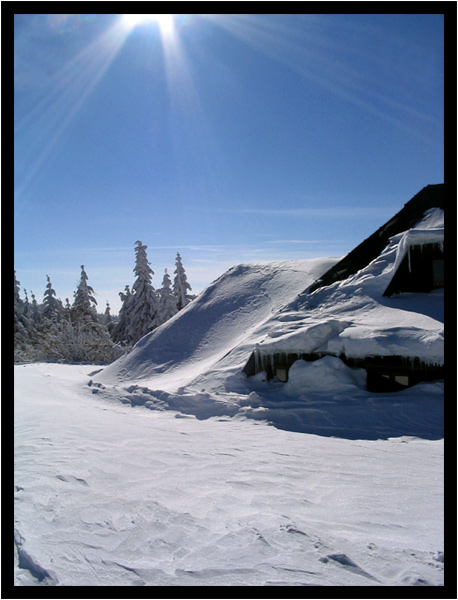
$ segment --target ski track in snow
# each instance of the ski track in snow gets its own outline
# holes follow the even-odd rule
[[[205,421],[175,409],[161,410],[160,405],[136,406],[126,396],[124,404],[115,398],[117,391],[87,385],[95,366],[41,365],[15,366],[15,586],[111,585],[216,586],[220,585],[407,586],[443,586],[443,440],[406,437],[373,440],[327,437],[278,429],[263,420],[247,419],[242,410],[229,415],[212,416],[208,405]]]

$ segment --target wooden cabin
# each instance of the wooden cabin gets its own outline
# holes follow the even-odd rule
[[[444,287],[444,236],[443,229],[415,230],[414,226],[421,221],[426,211],[433,208],[444,208],[444,184],[426,186],[405,205],[403,209],[328,271],[304,293],[309,295],[318,289],[346,279],[367,266],[383,251],[393,236],[406,232],[402,241],[403,245],[401,249],[402,257],[391,281],[383,294],[386,298],[400,292],[427,293],[435,289]],[[367,389],[372,392],[396,391],[410,387],[422,381],[432,381],[444,378],[444,364],[429,364],[416,357],[394,356],[370,356],[355,358],[337,356],[348,366],[354,368],[364,368],[367,372]],[[243,370],[248,377],[264,371],[268,380],[275,378],[286,383],[291,365],[298,360],[313,361],[330,354],[318,353],[278,352],[268,353],[257,348],[251,354]]]

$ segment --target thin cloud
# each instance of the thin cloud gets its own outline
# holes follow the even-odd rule
[[[319,240],[305,240],[303,239],[299,240],[293,239],[289,240],[285,239],[286,240],[278,240],[266,241],[266,244],[288,244],[311,245],[325,245],[330,241],[334,244],[341,243],[348,243],[344,240],[328,240],[323,239]]]
[[[352,219],[385,217],[393,212],[393,208],[385,207],[338,207],[316,208],[282,208],[278,209],[260,208],[220,209],[224,212],[239,214],[250,214],[262,216],[284,217],[305,218],[334,219],[340,219],[345,218]]]

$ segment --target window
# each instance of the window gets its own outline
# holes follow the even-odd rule
[[[404,376],[396,375],[394,378],[395,382],[399,383],[400,385],[407,386],[409,385],[409,378],[408,376]]]

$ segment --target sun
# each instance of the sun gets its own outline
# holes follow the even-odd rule
[[[157,23],[162,34],[170,34],[173,29],[173,14],[123,14],[123,21],[126,26],[131,29],[139,25],[151,23]]]

